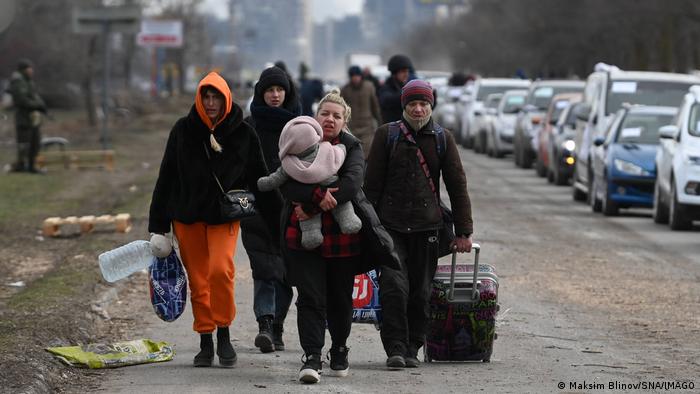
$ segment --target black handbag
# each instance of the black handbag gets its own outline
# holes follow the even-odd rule
[[[212,174],[222,194],[221,198],[219,200],[221,218],[225,221],[236,221],[244,218],[253,216],[256,214],[255,197],[253,193],[247,190],[241,189],[235,189],[225,192],[218,178],[212,168]],[[205,151],[209,161],[211,158],[205,144],[204,147]]]

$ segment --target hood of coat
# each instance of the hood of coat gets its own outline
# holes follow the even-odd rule
[[[204,123],[210,130],[214,130],[231,112],[233,106],[232,93],[227,83],[220,75],[215,72],[211,72],[201,80],[197,88],[195,100],[195,107],[199,116]],[[225,97],[224,110],[224,114],[218,119],[216,124],[213,124],[209,117],[207,116],[202,98],[201,91],[206,86],[210,86],[216,89]]]

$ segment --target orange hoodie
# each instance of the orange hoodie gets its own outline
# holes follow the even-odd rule
[[[196,94],[195,101],[195,106],[198,114],[205,124],[211,131],[210,142],[214,150],[221,151],[221,148],[215,139],[213,134],[215,129],[231,111],[233,102],[232,99],[232,94],[225,80],[216,72],[211,72],[199,82]],[[204,106],[202,98],[201,91],[205,86],[212,86],[222,94],[225,98],[224,114],[220,117],[214,125],[207,115]]]

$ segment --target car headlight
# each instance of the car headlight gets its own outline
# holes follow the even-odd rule
[[[629,174],[639,176],[648,176],[652,174],[650,172],[635,164],[630,162],[618,159],[614,159],[614,165],[616,170]]]
[[[575,149],[576,145],[574,140],[566,140],[562,145],[563,148],[571,152],[573,152]]]

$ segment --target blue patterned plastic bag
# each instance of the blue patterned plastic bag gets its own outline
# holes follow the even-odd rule
[[[167,322],[171,322],[177,319],[183,312],[185,308],[187,296],[187,279],[185,270],[174,249],[167,258],[154,258],[153,264],[149,267],[149,282],[151,302],[156,313],[159,318]]]

